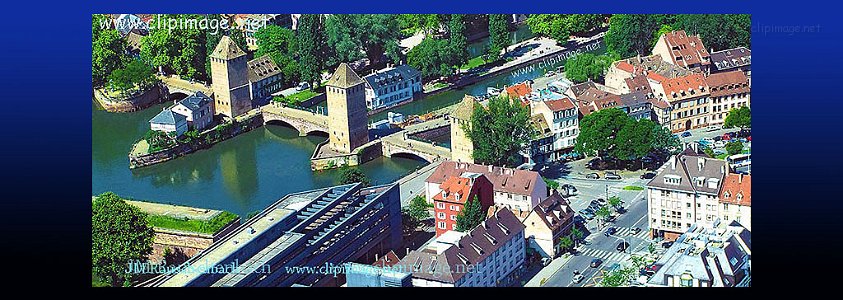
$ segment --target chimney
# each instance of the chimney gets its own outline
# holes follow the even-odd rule
[[[675,156],[671,157],[670,161],[672,171],[673,170],[677,169],[676,168],[676,162],[677,158],[678,157]]]
[[[698,157],[698,168],[700,172],[701,172],[704,166],[705,162],[705,161],[704,157]]]
[[[491,173],[493,172],[493,165],[490,164],[488,167],[488,172]]]
[[[738,173],[738,182],[739,184],[742,183],[742,175],[743,175],[742,173]]]

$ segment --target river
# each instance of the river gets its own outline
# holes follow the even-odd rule
[[[129,169],[127,155],[133,143],[148,130],[148,120],[166,106],[162,103],[139,112],[118,114],[92,109],[92,193],[96,195],[106,191],[111,191],[128,198],[196,207],[227,210],[245,217],[251,212],[263,209],[286,194],[339,184],[338,170],[311,172],[309,159],[317,144],[324,141],[325,137],[314,136],[300,137],[294,129],[275,125],[264,126],[204,150],[160,164],[134,170]],[[361,169],[375,184],[389,183],[426,164],[422,161],[404,158],[382,158],[362,164]]]

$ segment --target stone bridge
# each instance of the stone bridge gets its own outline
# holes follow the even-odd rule
[[[191,95],[196,92],[199,91],[210,97],[213,92],[211,86],[207,86],[201,83],[187,81],[189,80],[182,79],[176,76],[159,76],[158,77],[167,88],[170,94],[181,93],[187,95]]]
[[[394,155],[410,155],[419,157],[429,162],[441,161],[451,159],[451,150],[448,148],[417,140],[408,138],[407,137],[417,132],[426,131],[447,126],[450,124],[443,118],[438,118],[421,123],[408,126],[403,130],[388,136],[382,137],[382,151],[384,156],[390,157]]]
[[[319,132],[327,135],[329,131],[328,126],[328,117],[321,114],[293,108],[286,107],[276,102],[272,102],[260,108],[263,115],[264,124],[269,124],[272,122],[279,122],[287,125],[297,130],[300,136],[305,136],[312,133]]]

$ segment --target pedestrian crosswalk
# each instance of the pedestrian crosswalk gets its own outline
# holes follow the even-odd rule
[[[607,251],[595,249],[584,249],[580,251],[579,255],[589,256],[592,257],[599,258],[605,262],[611,261],[616,262],[620,262],[628,260],[630,256],[629,254],[615,251]]]
[[[635,234],[633,232],[634,228],[626,227],[616,227],[617,231],[613,235],[620,236],[626,236],[633,237],[641,239],[647,239],[648,237],[648,231],[642,229],[639,233]]]

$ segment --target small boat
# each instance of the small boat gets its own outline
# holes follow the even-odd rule
[[[487,92],[489,95],[496,96],[500,95],[501,91],[502,90],[494,87],[487,87]]]
[[[552,71],[547,71],[545,74],[546,78],[547,77],[555,76],[556,74],[556,72],[555,72],[551,70]]]

